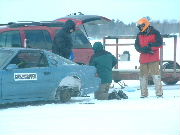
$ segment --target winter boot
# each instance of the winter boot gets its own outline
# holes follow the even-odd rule
[[[159,75],[154,75],[152,76],[153,80],[155,86],[156,96],[161,97],[162,97],[163,93],[161,81],[161,76]]]
[[[148,91],[147,87],[148,83],[148,77],[147,76],[143,76],[139,78],[140,80],[140,86],[141,94],[141,98],[147,97],[148,95]]]
[[[113,91],[113,92],[109,94],[108,98],[109,100],[116,99],[121,100],[121,99],[116,91]]]
[[[119,90],[118,93],[119,97],[124,99],[128,99],[128,96],[121,90]]]

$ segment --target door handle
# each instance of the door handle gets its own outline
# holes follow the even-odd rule
[[[48,72],[44,72],[44,75],[48,75],[52,73],[50,72],[46,71]]]

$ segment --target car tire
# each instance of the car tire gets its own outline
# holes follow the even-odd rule
[[[162,80],[164,84],[168,85],[172,85],[176,84],[179,80],[179,78],[175,77],[177,78],[171,77],[167,78],[169,77],[165,78]],[[168,62],[163,62],[166,64],[163,64],[163,68],[164,70],[167,69],[173,69],[174,67],[174,61],[166,61]],[[180,69],[180,65],[176,62],[176,69]]]
[[[56,95],[56,99],[57,99],[64,103],[64,102],[68,102],[71,98],[71,94],[70,90],[66,87],[59,87],[57,90]]]

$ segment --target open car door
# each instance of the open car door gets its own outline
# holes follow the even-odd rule
[[[85,15],[81,14],[83,15],[70,15],[54,20],[56,21],[65,22],[70,19],[71,20],[73,20],[76,24],[77,26],[82,25],[86,23],[87,24],[96,25],[101,24],[105,24],[111,21],[111,20],[105,17],[96,15]]]
[[[76,26],[82,26],[84,31],[85,31],[87,38],[88,36],[88,34],[86,30],[85,25],[99,25],[106,24],[110,22],[111,22],[111,20],[105,17],[96,15],[85,15],[80,13],[79,15],[70,15],[60,18],[59,18],[53,21],[67,22],[65,21],[69,20],[73,20],[76,24]]]

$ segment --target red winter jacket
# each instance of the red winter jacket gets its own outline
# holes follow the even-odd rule
[[[161,36],[159,32],[151,26],[150,26],[147,31],[149,32],[139,32],[137,35],[135,42],[135,48],[140,54],[140,60],[139,60],[141,64],[154,62],[156,61],[160,61],[159,50],[159,48],[161,48],[163,44],[163,41]],[[150,53],[150,52],[151,49],[151,52],[154,52],[152,53]],[[143,48],[144,47],[146,48]]]

